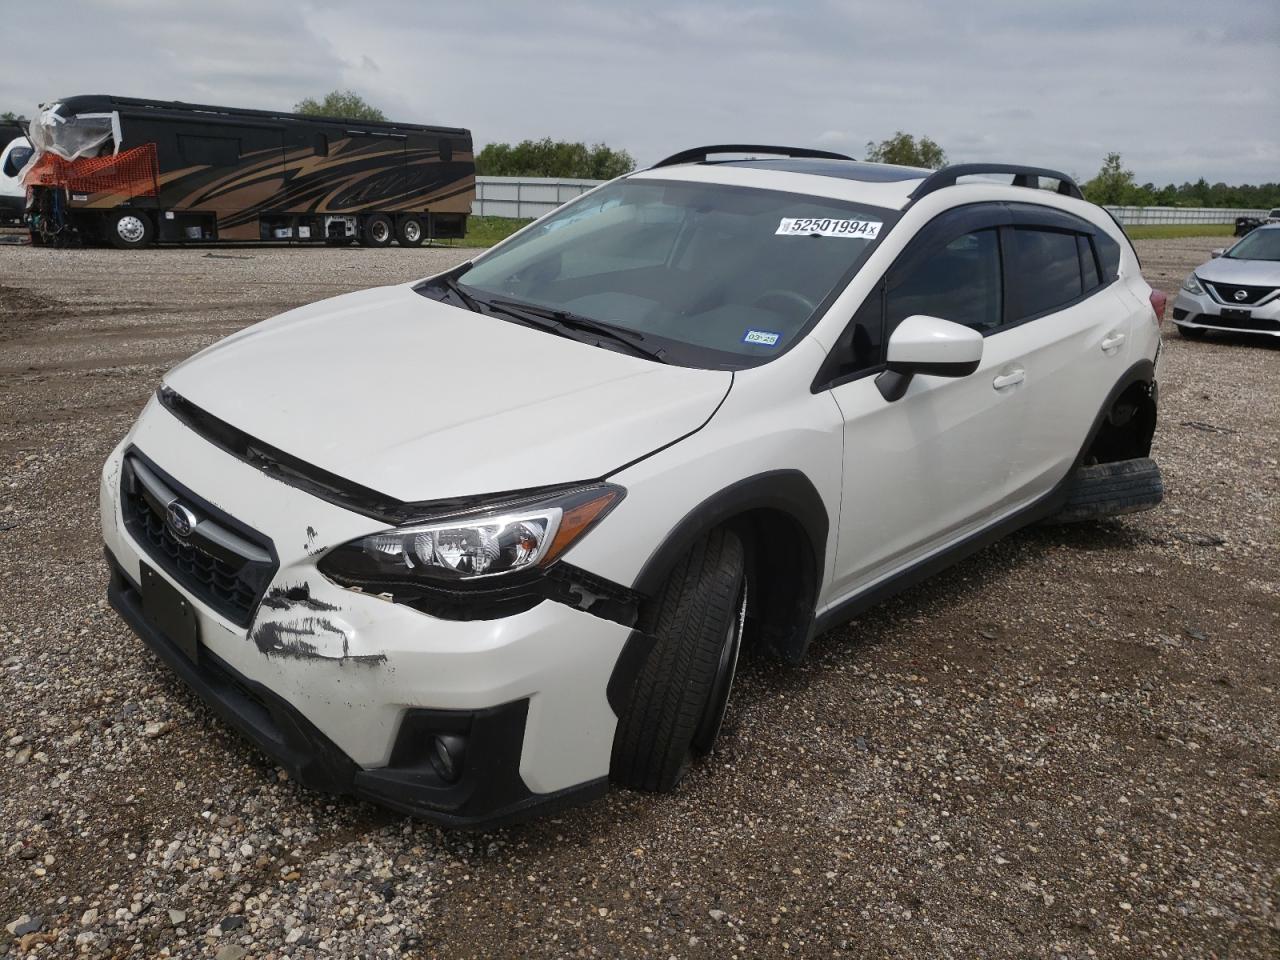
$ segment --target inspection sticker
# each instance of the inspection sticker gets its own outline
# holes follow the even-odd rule
[[[776,345],[780,337],[780,333],[760,330],[748,330],[745,334],[742,342],[752,344],[767,346],[772,346]]]
[[[812,218],[782,218],[774,235],[797,235],[835,237],[870,240],[877,238],[882,222],[853,219]]]

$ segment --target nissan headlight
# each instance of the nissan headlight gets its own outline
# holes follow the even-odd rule
[[[1201,285],[1196,275],[1193,271],[1183,282],[1181,289],[1194,295],[1203,295],[1205,291]]]
[[[624,490],[616,485],[600,483],[505,502],[416,522],[374,533],[331,550],[318,564],[320,571],[342,585],[397,597],[401,593],[415,593],[414,587],[459,588],[476,581],[493,581],[496,588],[509,579],[521,580],[520,573],[534,574],[552,563],[623,499]]]

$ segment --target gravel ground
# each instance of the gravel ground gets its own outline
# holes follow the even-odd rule
[[[1157,450],[1169,493],[1160,510],[1100,525],[1023,531],[815,643],[809,663],[789,670],[764,660],[745,663],[721,746],[672,796],[617,791],[586,809],[485,835],[449,834],[362,803],[305,793],[211,716],[107,608],[96,509],[97,470],[169,366],[217,338],[288,307],[351,289],[423,275],[466,256],[460,249],[60,251],[0,245],[0,927],[0,952],[9,956],[192,957],[520,956],[1275,957],[1280,949],[1280,794],[1278,484],[1280,343],[1223,337],[1192,344],[1169,332]],[[1149,278],[1170,293],[1218,239],[1140,242]]]

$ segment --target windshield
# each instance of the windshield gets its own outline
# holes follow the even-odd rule
[[[768,361],[799,340],[827,297],[844,285],[886,229],[892,211],[824,198],[734,186],[632,179],[609,184],[564,207],[455,277],[467,293],[479,300],[504,299],[565,312],[626,331],[652,349],[662,349],[664,360],[695,366],[738,368]]]
[[[1248,260],[1280,261],[1280,229],[1256,229],[1248,234],[1225,253],[1225,258]]]

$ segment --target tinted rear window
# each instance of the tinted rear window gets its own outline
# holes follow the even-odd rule
[[[1014,321],[1053,311],[1082,296],[1081,269],[1075,234],[1035,229],[1019,228],[1010,232],[1013,240],[1006,276]]]

